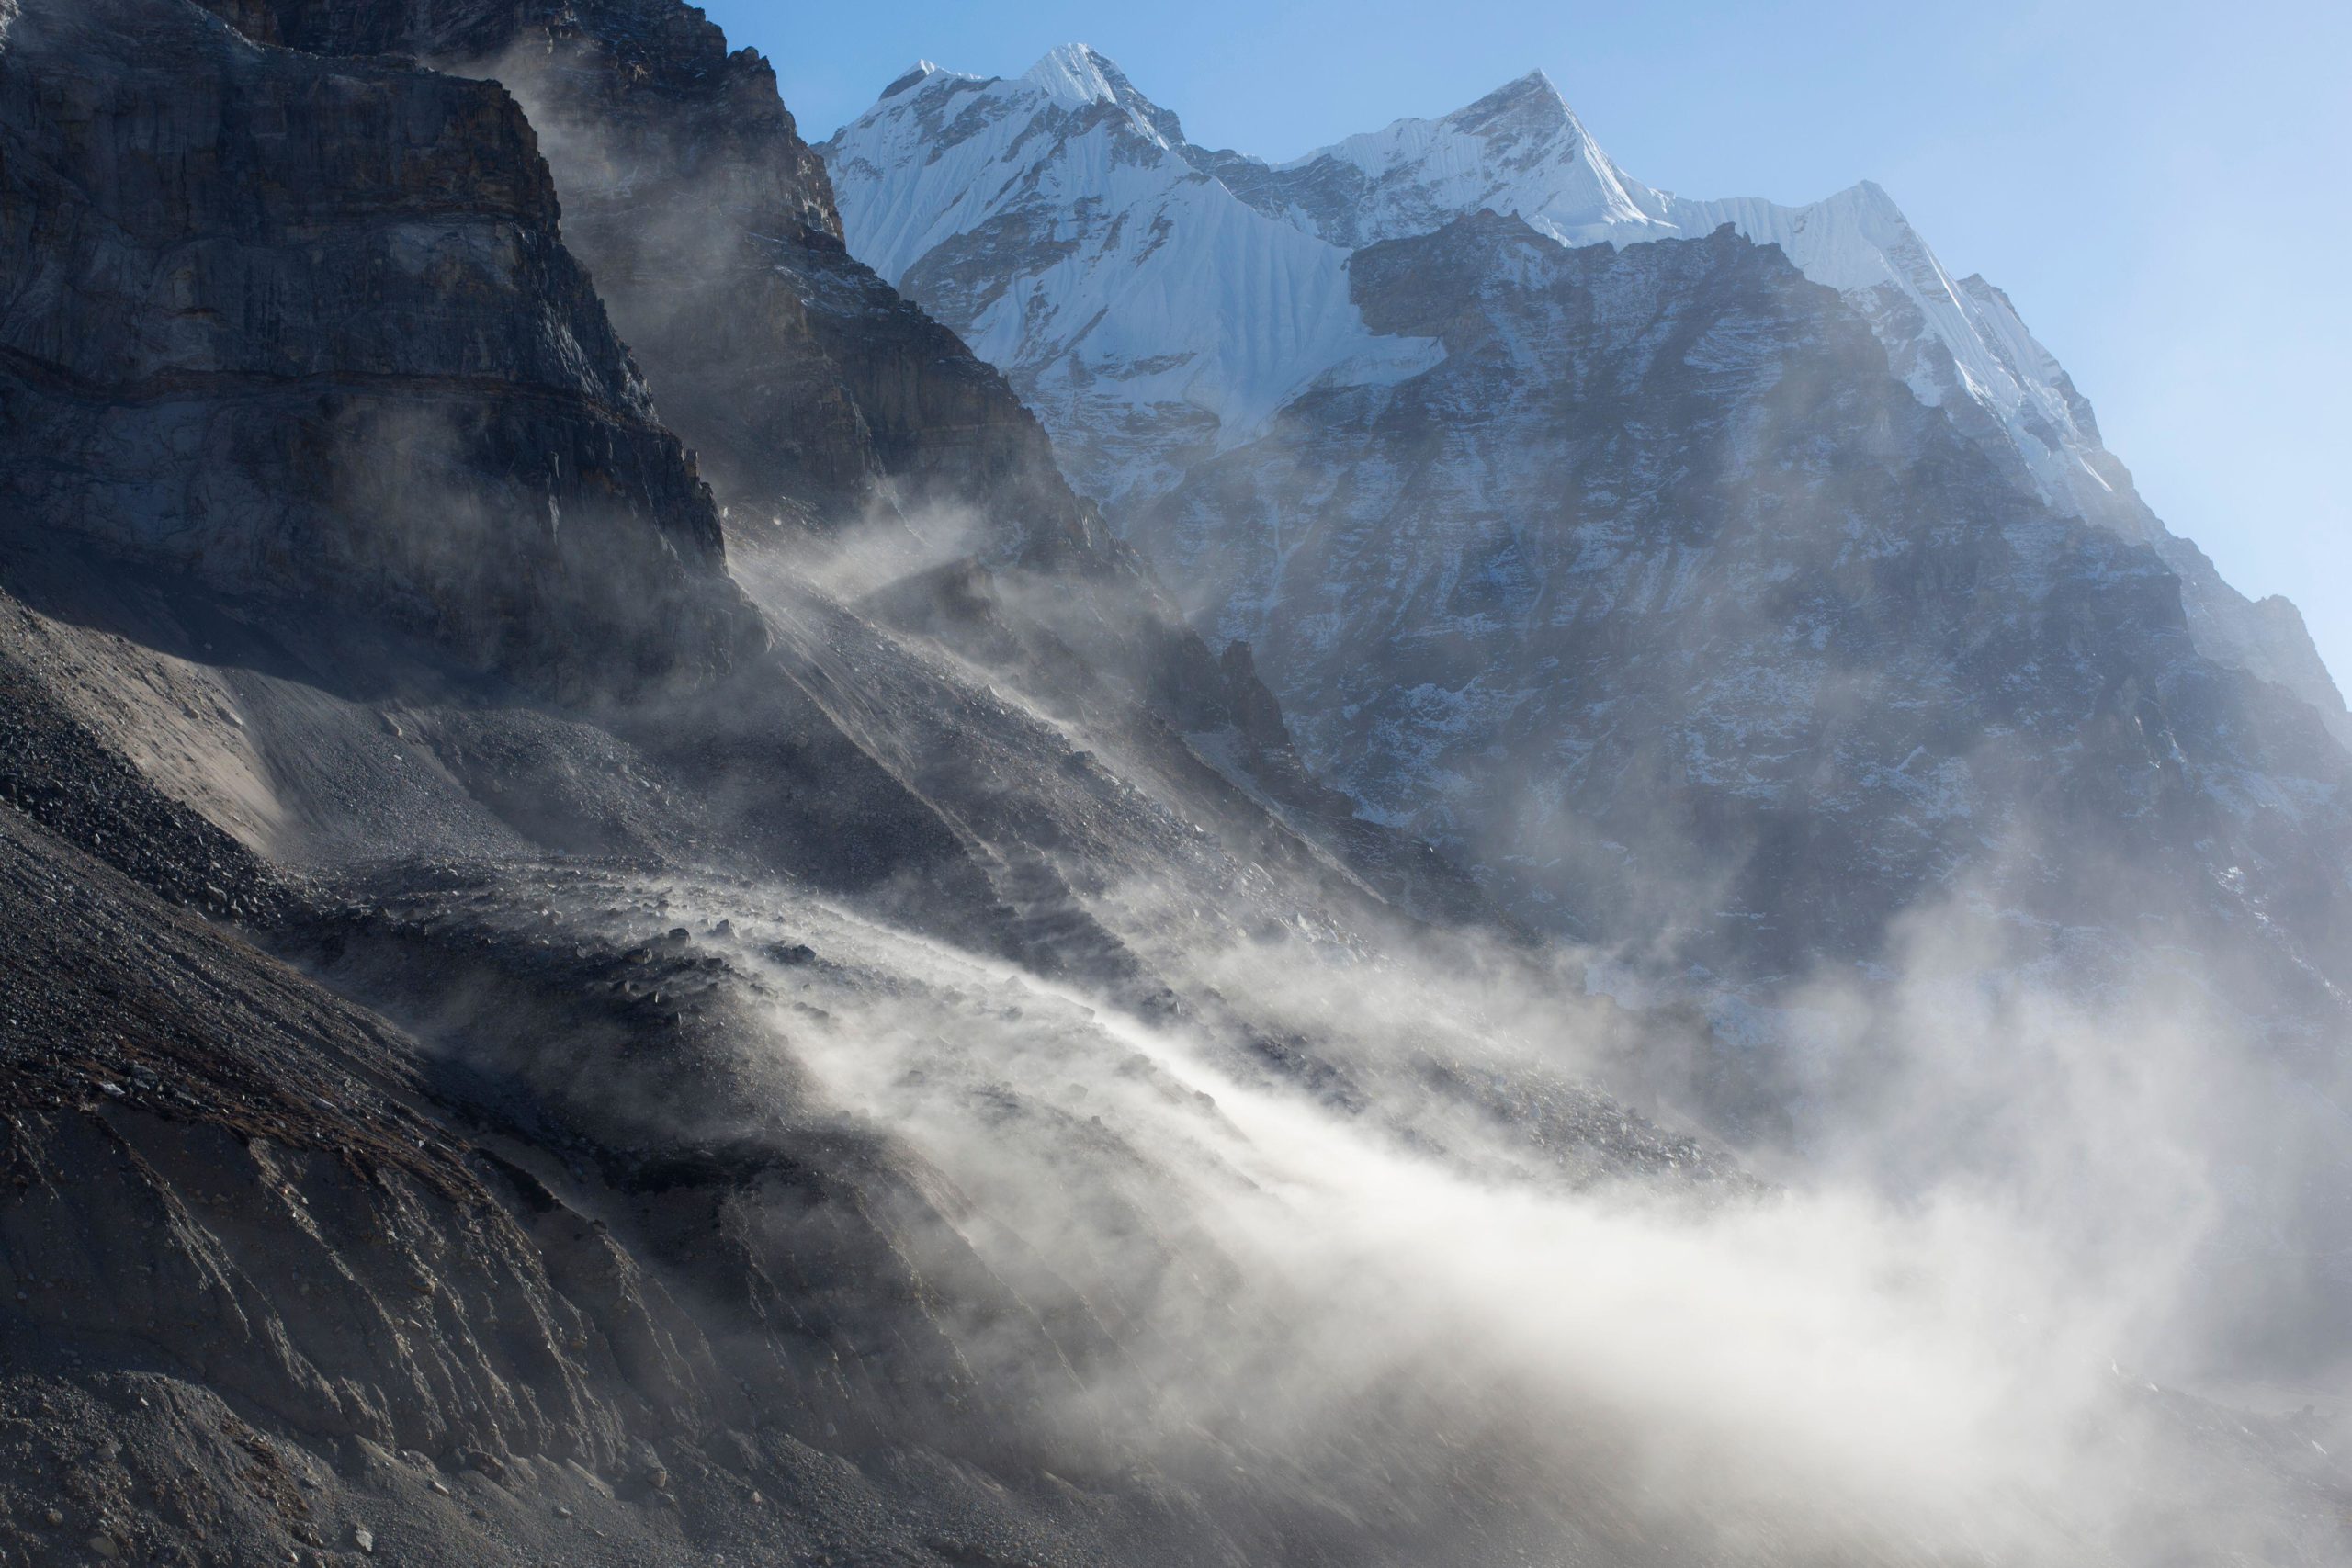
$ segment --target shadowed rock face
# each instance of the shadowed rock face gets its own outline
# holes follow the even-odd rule
[[[776,96],[773,69],[752,50],[728,53],[719,29],[675,6],[624,0],[526,25],[496,46],[455,41],[434,53],[449,69],[494,73],[518,95],[539,130],[566,209],[567,236],[591,265],[618,325],[651,379],[667,422],[701,453],[739,530],[775,518],[827,531],[876,507],[961,506],[981,513],[980,552],[997,561],[1080,564],[1106,558],[1108,533],[1061,480],[1044,433],[997,373],[845,253],[826,174]]]
[[[424,628],[466,662],[576,695],[724,668],[757,639],[756,625],[726,577],[717,514],[677,440],[663,429],[583,273],[558,240],[556,197],[520,110],[496,87],[374,60],[334,66],[251,44],[186,6],[110,0],[96,6],[36,8],[13,26],[0,108],[10,196],[0,221],[6,293],[0,390],[16,439],[0,461],[0,488],[18,513],[235,592],[318,598]]]
[[[775,317],[813,344],[797,289],[842,285],[822,319],[843,356],[805,355],[854,416],[843,468],[722,430],[719,450],[786,476],[823,527],[891,497],[986,500],[984,552],[1025,583],[1069,584],[1062,619],[1115,656],[1096,671],[977,564],[892,596],[905,637],[797,583],[756,619],[726,573],[717,512],[566,246],[538,138],[503,89],[373,55],[410,34],[340,34],[358,57],[323,58],[297,9],[239,15],[266,48],[178,0],[103,0],[17,17],[4,56],[6,528],[0,531],[1,1169],[0,1551],[231,1563],[349,1551],[469,1562],[799,1562],[854,1551],[922,1563],[1261,1561],[1294,1530],[1376,1546],[1299,1477],[1267,1489],[1213,1443],[1194,1476],[1105,1471],[1077,1374],[1122,1375],[1107,1313],[987,1224],[919,1154],[814,1094],[769,1013],[804,966],[887,999],[900,977],[797,942],[730,960],[654,928],[587,929],[686,874],[838,897],[986,957],[1171,1010],[1179,1003],[1096,908],[1116,880],[1182,878],[1227,938],[1307,908],[1384,919],[1373,891],[1197,754],[1151,707],[1287,756],[1265,692],[1161,616],[1122,625],[1103,604],[1155,609],[1149,585],[1061,486],[1036,427],[955,341],[840,255],[763,161],[791,134],[764,68],[735,57],[736,96],[695,97],[709,30],[687,12],[645,6],[598,49],[673,44],[678,120],[631,99],[639,147],[730,134],[763,233],[807,251]],[[925,637],[926,629],[1028,677],[1050,665],[1059,721],[1015,705]],[[1443,895],[1464,892],[1300,780],[1317,832],[1353,831]],[[1629,1126],[1594,1097],[1572,1103],[1644,1168],[1672,1168],[1691,1145]],[[1172,1274],[1215,1258],[1118,1215],[1126,1252]],[[1133,1152],[1095,1133],[1087,1156],[1134,1183]],[[514,37],[490,24],[441,38],[473,57]],[[790,426],[801,406],[761,383],[752,412]],[[708,305],[726,277],[650,281]],[[1312,1043],[1288,1041],[1283,1070],[1319,1072]],[[321,27],[382,20],[374,7],[315,14]]]
[[[876,506],[955,504],[984,512],[990,556],[1035,561],[1101,557],[1109,546],[1098,518],[1063,485],[1043,432],[995,372],[844,253],[827,175],[776,95],[773,68],[750,49],[729,52],[717,26],[670,0],[597,0],[588,5],[485,4],[481,0],[224,0],[212,7],[255,37],[319,54],[359,57],[396,50],[453,73],[500,79],[527,110],[563,199],[566,243],[588,264],[616,326],[650,378],[666,423],[696,450],[736,528],[757,530],[772,520],[826,531]]]
[[[260,38],[334,57],[401,50],[463,75],[496,75],[526,108],[562,201],[564,244],[583,259],[671,427],[696,450],[739,544],[754,553],[848,528],[910,525],[979,568],[943,602],[928,594],[956,575],[920,582],[867,606],[869,612],[948,643],[1027,686],[1067,687],[1070,671],[1100,691],[1063,690],[1065,702],[1124,701],[1184,731],[1232,730],[1236,691],[1137,561],[1064,481],[1042,429],[996,371],[843,251],[828,177],[775,95],[773,69],[752,50],[729,52],[718,28],[669,0],[610,0],[582,6],[259,0],[213,8]],[[1250,745],[1233,753],[1235,766],[1293,800],[1297,822],[1381,888],[1449,922],[1486,918],[1491,908],[1442,860],[1355,815],[1345,799],[1311,786],[1285,748]],[[985,601],[991,626],[1009,612],[1030,631],[1007,641],[963,612]]]

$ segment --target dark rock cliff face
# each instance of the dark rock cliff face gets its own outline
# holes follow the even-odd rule
[[[711,460],[713,479],[743,528],[775,518],[831,529],[873,508],[949,501],[988,508],[1002,550],[1050,547],[1074,531],[1082,548],[1088,522],[1059,488],[1043,434],[990,369],[845,255],[824,172],[776,96],[772,69],[749,50],[729,55],[717,28],[670,6],[610,6],[526,29],[473,60],[462,47],[436,51],[453,69],[495,73],[519,93],[546,138],[572,234],[655,385],[668,421]]]
[[[678,441],[662,428],[585,275],[558,240],[556,197],[520,110],[498,88],[375,60],[335,65],[255,46],[187,6],[112,0],[83,7],[38,6],[13,24],[0,115],[6,155],[0,392],[13,433],[0,475],[10,507],[142,559],[184,569],[223,589],[328,601],[426,629],[467,663],[577,695],[724,668],[757,641],[757,626],[725,575],[718,517]]]
[[[225,0],[214,8],[257,37],[314,53],[355,57],[398,50],[459,74],[496,77],[519,97],[538,134],[564,203],[567,243],[588,263],[616,325],[650,377],[666,422],[695,448],[739,528],[773,519],[831,529],[876,506],[951,503],[984,509],[997,556],[1098,554],[1106,543],[1098,520],[1062,486],[1043,433],[996,373],[844,254],[827,176],[776,95],[773,69],[752,50],[729,52],[721,31],[693,10],[663,0],[604,0],[583,5],[436,0],[356,4],[328,0]]]
[[[353,5],[323,0],[270,0],[214,8],[275,43],[335,57],[399,50],[463,75],[496,76],[526,108],[562,200],[564,244],[582,257],[659,402],[662,419],[695,450],[740,546],[755,553],[850,528],[908,528],[1015,581],[1009,597],[1048,643],[1073,654],[1086,679],[1185,729],[1223,730],[1234,722],[1213,656],[1058,471],[1046,434],[996,371],[845,253],[826,174],[775,95],[773,69],[752,51],[729,51],[719,29],[670,0],[609,0],[591,6],[486,6],[472,0]],[[1301,822],[1380,886],[1450,919],[1483,918],[1488,908],[1442,860],[1360,818],[1326,794],[1319,810]],[[888,601],[903,626],[952,639],[967,622],[902,590]],[[1295,760],[1252,748],[1238,757],[1246,772],[1305,777]],[[1033,640],[1008,673],[1028,684],[1047,679]]]
[[[1351,942],[1417,930],[1380,897],[1476,919],[1476,893],[1306,779],[1246,660],[1211,658],[1056,476],[1043,437],[992,373],[839,252],[821,184],[760,64],[680,7],[509,9],[46,0],[13,19],[0,58],[0,1551],[11,1561],[663,1562],[1162,1562],[1417,1557],[1480,1521],[1443,1523],[1444,1468],[1396,1450],[1433,1498],[1419,1547],[1350,1517],[1302,1468],[1269,1484],[1223,1438],[1181,1443],[1162,1463],[1108,1441],[1088,1403],[1151,1344],[1071,1257],[1043,1258],[893,1132],[830,1095],[812,1064],[839,1037],[880,1048],[1006,1032],[1003,965],[1219,1033],[1254,1071],[1363,1099],[1318,1038],[1270,1043],[1229,1001],[1171,988],[1165,954],[1314,917]],[[757,612],[729,575],[718,510],[656,400],[679,406],[732,509],[772,504],[805,535],[942,501],[972,511],[976,559],[842,604],[797,578],[777,542]],[[931,1077],[981,1112],[1057,1128],[1125,1266],[1189,1292],[1222,1277],[1216,1249],[1159,1217],[1181,1185],[1142,1145],[952,1062]],[[1510,1098],[1498,1124],[1548,1169],[1588,1135],[1629,1169],[1678,1170],[1698,1152],[1582,1092]],[[668,268],[656,243],[703,212],[725,228],[710,270]],[[1130,1057],[1087,1009],[1053,1004],[1080,1063]],[[504,63],[522,93],[396,57],[514,61],[536,48],[544,76]],[[1213,767],[1182,730],[1230,731],[1248,756]]]

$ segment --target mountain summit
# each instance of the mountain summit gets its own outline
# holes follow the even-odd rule
[[[940,71],[894,91],[826,146],[828,165],[854,252],[955,328],[1046,416],[1063,460],[1098,498],[1172,483],[1187,458],[1261,431],[1279,407],[1321,380],[1395,379],[1433,363],[1431,345],[1370,333],[1349,300],[1342,247],[1244,202],[1198,166],[1175,116],[1144,97],[1115,65],[1081,45],[1057,48],[1020,78],[980,78]]]
[[[1043,89],[1054,102],[1066,108],[1078,109],[1093,103],[1109,103],[1138,112],[1138,118],[1148,123],[1165,114],[1139,95],[1114,63],[1082,42],[1057,46],[1023,74],[1022,80]]]
[[[1998,289],[1980,278],[1954,279],[1884,190],[1869,181],[1804,207],[1746,198],[1693,201],[1641,183],[1609,158],[1544,72],[1532,72],[1438,119],[1406,118],[1280,164],[1185,142],[1176,116],[1146,99],[1114,63],[1075,44],[1053,51],[1016,85],[944,75],[892,93],[824,144],[852,249],[961,332],[1039,411],[1081,488],[1116,510],[1171,488],[1193,458],[1255,437],[1282,406],[1314,386],[1376,383],[1426,368],[1429,348],[1368,333],[1340,279],[1350,251],[1427,233],[1484,209],[1511,215],[1561,245],[1702,238],[1722,225],[1780,250],[1809,278],[1838,290],[1870,320],[1897,372],[1921,402],[1942,408],[2041,501],[2154,548],[2179,578],[2194,635],[2215,658],[2293,691],[2349,741],[2352,718],[2290,606],[2250,604],[2150,512],[2101,440],[2088,402]],[[1095,141],[1080,107],[1111,102],[1124,110],[1120,144]],[[1329,248],[1311,249],[1267,233],[1252,216]],[[1160,192],[1200,175],[1173,208]]]
[[[1237,194],[1349,248],[1425,231],[1482,208],[1513,213],[1563,243],[1618,243],[1670,236],[1679,231],[1664,213],[1665,198],[1623,175],[1591,137],[1547,75],[1536,70],[1439,120],[1400,120],[1379,131],[1355,136],[1266,171],[1262,179],[1236,184]]]

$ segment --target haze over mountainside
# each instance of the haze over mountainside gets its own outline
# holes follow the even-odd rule
[[[825,145],[851,244],[1001,366],[1046,419],[1068,463],[1205,630],[1250,641],[1311,761],[1385,819],[1453,852],[1526,919],[1749,977],[1792,976],[1809,956],[1871,954],[1896,912],[1992,876],[2018,918],[2107,929],[2117,949],[2144,952],[2135,901],[2105,903],[2090,862],[2112,860],[2186,893],[2200,949],[2268,951],[2237,999],[2267,1010],[2285,969],[2343,983],[2346,710],[2290,605],[2246,603],[2140,503],[2080,394],[1989,283],[1951,279],[1880,188],[1866,184],[1807,208],[1672,197],[1619,170],[1539,73],[1439,121],[1405,121],[1280,166],[1194,146],[1114,65],[1074,45],[1012,82],[920,68]],[[1267,223],[1314,243],[1318,275],[1343,272],[1349,298],[1300,311],[1257,258]],[[1315,321],[1313,353],[1254,329],[1260,318]],[[1255,362],[1216,348],[1233,337],[1262,348]]]
[[[1036,112],[1044,173],[988,140],[943,154],[934,198],[1027,169],[1011,206],[906,231],[908,297],[857,254],[856,180],[802,141],[765,61],[669,0],[0,0],[0,1562],[771,1565],[2037,1563],[2352,1560],[2339,1408],[2183,1392],[2176,1371],[2312,1377],[2334,1306],[2325,1112],[2277,1113],[2330,1068],[2342,756],[2313,709],[2211,655],[2149,549],[2063,511],[1888,368],[1878,320],[1738,237],[1576,251],[1495,212],[1340,238],[1200,152],[1097,57],[1063,51],[1021,87],[910,76],[899,148]],[[1623,720],[1574,801],[1617,836],[1458,864],[1414,831],[1515,821],[1502,779],[1411,729],[1443,688],[1391,635],[1471,675],[1530,645],[1505,606],[1553,567],[1516,485],[1588,504],[1615,488],[1627,610],[1679,581],[1695,618],[1562,621],[1520,676],[1530,734],[1604,692]],[[2033,780],[2062,838],[1991,907],[2115,943],[2071,856],[2145,855],[2129,896],[2243,975],[2114,993],[1948,991],[1933,930],[1883,936],[1973,852],[1962,818],[1888,807],[1923,788],[2009,810]],[[1791,998],[1899,1069],[1859,1085],[1724,1072],[1722,994],[1604,996],[1585,981],[1624,955],[1560,937],[1686,917],[1657,885],[1727,873],[1756,926],[1672,936],[1742,982],[1811,953],[1874,953],[1889,984]],[[1306,628],[1299,596],[1367,583],[1401,494],[1489,493],[1350,627]],[[1724,763],[1645,818],[1639,793],[1690,732],[1692,694],[1719,706]],[[1843,681],[1838,767],[1747,743]],[[1484,608],[1425,574],[1499,525],[1526,539]],[[1023,344],[922,299],[1012,295],[1061,356],[991,367]],[[1678,469],[1694,441],[1790,458],[1777,484],[1712,489]],[[1759,577],[1813,595],[1818,641],[1731,621]],[[1415,214],[1438,162],[1381,176],[1394,148],[1348,164],[1389,193],[1350,212]],[[1813,1101],[1858,1112],[1801,1152],[1759,1133]],[[1128,472],[1114,531],[1057,465]],[[1803,525],[1830,493],[1868,547],[1859,568]],[[1003,262],[1067,243],[1069,291]],[[1199,596],[1225,572],[1259,585],[1248,615]],[[1299,740],[1262,670],[1309,699]],[[1056,300],[1100,320],[1054,340]]]
[[[2141,503],[2080,393],[1990,283],[1951,278],[1882,189],[1866,183],[1806,208],[1673,197],[1620,170],[1539,73],[1437,121],[1405,120],[1281,165],[1197,146],[1112,62],[1072,45],[1010,81],[919,67],[825,144],[850,246],[968,338],[1038,409],[1071,471],[1207,633],[1248,641],[1306,758],[1380,820],[1436,843],[1530,925],[1594,945],[1592,982],[1634,1000],[1682,997],[1710,1011],[1715,1044],[1690,1066],[1690,1100],[1736,1136],[1814,1142],[1850,1118],[1852,1082],[1906,1056],[1815,991],[1908,975],[1924,930],[1956,976],[2059,974],[2086,995],[2130,994],[2190,973],[2279,1080],[2267,1126],[2311,1226],[2265,1302],[2346,1294],[2336,1059],[2352,967],[2346,708],[2289,604],[2247,603]],[[1296,302],[1266,225],[1347,286]]]

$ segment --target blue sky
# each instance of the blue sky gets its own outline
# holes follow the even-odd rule
[[[1181,115],[1193,139],[1281,159],[1404,115],[1441,114],[1535,66],[1549,71],[1602,146],[1641,180],[1692,196],[1758,195],[1798,202],[1873,177],[1894,195],[1957,276],[1978,270],[2004,288],[2097,407],[2107,439],[2175,530],[2197,539],[2243,591],[2286,593],[2301,606],[2339,682],[2352,686],[2352,7],[2340,1],[2205,6],[2011,0],[1939,7],[1903,3],[1534,5],[1513,0],[1317,0],[1284,5],[1210,0],[1151,6],[1075,0],[878,0],[849,6],[718,0],[711,17],[775,62],[786,100],[813,141],[867,107],[882,85],[918,56],[973,73],[1013,74],[1057,42],[1085,40],[1118,61],[1145,93]]]

